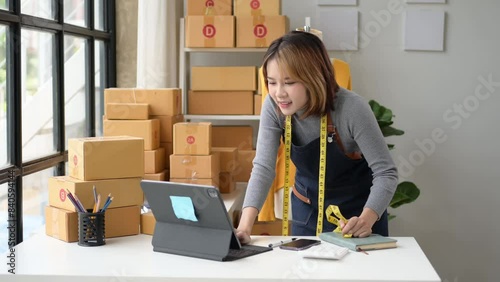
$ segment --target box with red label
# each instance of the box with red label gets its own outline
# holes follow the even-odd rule
[[[173,116],[181,114],[181,108],[182,104],[181,91],[179,88],[140,89],[131,88],[109,88],[104,91],[105,104],[112,103],[142,103],[149,104],[149,115],[166,115]]]
[[[234,16],[240,17],[241,16],[268,16],[281,15],[281,0],[234,0]]]
[[[150,118],[153,119],[158,119],[160,122],[160,142],[173,142],[173,124],[180,122],[184,122],[184,116],[182,115],[171,116],[157,115],[151,115]]]
[[[133,103],[107,103],[105,109],[106,119],[113,120],[145,120],[149,118],[149,104]]]
[[[163,171],[165,168],[166,163],[165,158],[166,154],[164,148],[159,148],[155,150],[145,151],[144,150],[145,166],[145,172],[146,174],[151,173],[157,173]]]
[[[232,15],[232,0],[187,0],[187,16],[196,15]]]
[[[197,123],[183,122],[174,124],[174,132],[173,153],[179,155],[209,155],[211,150],[212,144],[212,124],[209,122],[199,122]]]
[[[174,154],[170,156],[170,179],[179,178],[187,178],[200,179],[204,178],[211,179],[218,179],[220,170],[220,158],[219,153],[215,152],[210,155],[178,155]]]
[[[113,137],[70,138],[68,141],[68,166],[69,176],[82,180],[91,180],[123,178],[142,177],[144,174],[144,140],[140,138],[128,136],[115,136]]]
[[[236,47],[269,47],[274,40],[284,35],[288,31],[287,16],[238,16],[236,23],[237,36],[236,43]]]
[[[160,139],[160,121],[157,119],[150,119],[146,120],[103,120],[103,135],[106,136],[125,136],[123,135],[138,137],[144,139],[144,150],[154,150],[159,147]]]
[[[234,16],[186,16],[185,41],[185,47],[234,47],[235,36],[234,33],[235,29]]]
[[[56,177],[50,177],[48,181],[49,205],[71,211],[77,211],[67,195],[68,191],[77,196],[85,209],[92,209],[94,204],[93,186],[95,186],[97,192],[102,198],[107,197],[110,193],[113,198],[112,207],[118,207],[136,205],[142,205],[143,201],[143,193],[140,186],[141,178],[128,178],[88,181],[83,181],[67,176],[58,176]],[[100,207],[101,209],[105,201],[102,201]]]

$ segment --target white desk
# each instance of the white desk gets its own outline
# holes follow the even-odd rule
[[[91,282],[160,281],[280,281],[286,280],[305,281],[416,281],[436,282],[441,280],[414,239],[408,237],[398,238],[398,248],[386,250],[372,251],[367,255],[353,251],[338,261],[302,259],[297,253],[276,248],[272,251],[232,262],[221,262],[153,252],[151,242],[152,236],[144,235],[107,239],[105,245],[97,247],[82,247],[75,243],[66,243],[47,236],[41,232],[16,247],[16,275],[8,274],[6,263],[1,264],[0,281],[48,281],[55,282],[62,281]],[[263,236],[254,238],[254,244],[263,245],[284,239],[281,237],[274,237]],[[7,254],[3,254],[1,262],[4,262]]]

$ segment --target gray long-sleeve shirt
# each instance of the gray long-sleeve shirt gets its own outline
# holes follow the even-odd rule
[[[365,158],[373,173],[373,180],[370,194],[365,206],[372,209],[380,216],[388,206],[393,196],[398,182],[397,169],[391,157],[386,143],[371,109],[366,101],[362,97],[351,91],[341,88],[338,92],[334,105],[335,109],[332,113],[332,119],[337,129],[346,152],[361,152]],[[269,94],[263,103],[256,149],[256,155],[253,161],[253,168],[247,189],[243,207],[251,206],[260,210],[264,202],[275,177],[276,158],[284,125],[284,117],[279,115],[277,105]],[[320,117],[316,116],[300,119],[301,111],[292,116],[292,131],[294,143],[300,146],[304,145],[318,138],[320,134]]]

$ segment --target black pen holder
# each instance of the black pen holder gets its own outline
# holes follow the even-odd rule
[[[78,245],[83,246],[99,246],[105,244],[105,212],[91,213],[84,213],[78,212]]]

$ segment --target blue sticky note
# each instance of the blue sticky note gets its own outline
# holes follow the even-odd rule
[[[170,196],[171,201],[174,212],[177,218],[187,220],[198,222],[197,218],[195,214],[194,207],[193,203],[190,197],[178,196]]]

